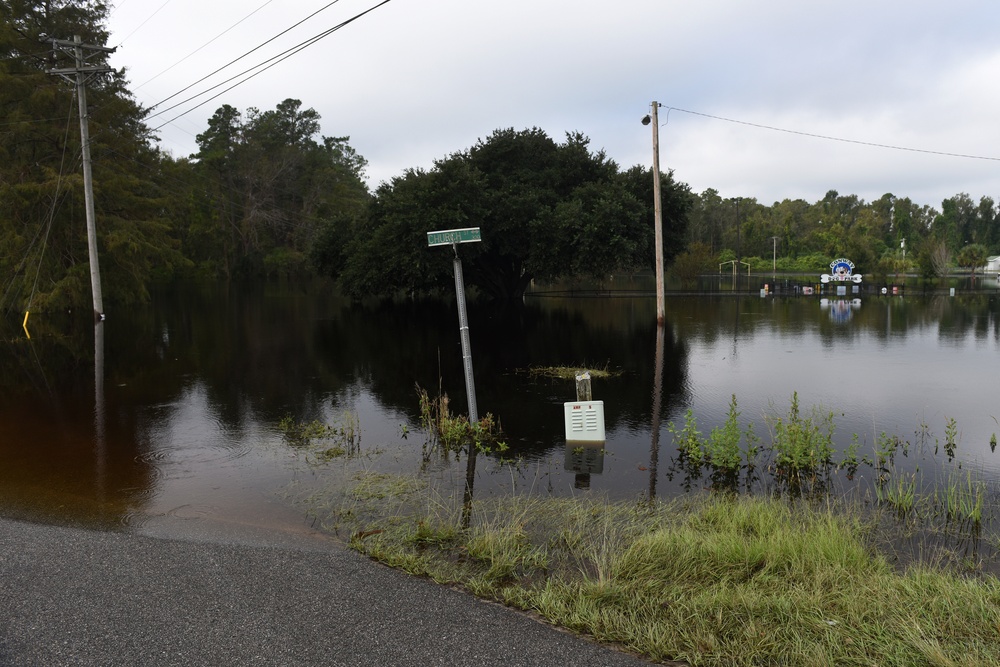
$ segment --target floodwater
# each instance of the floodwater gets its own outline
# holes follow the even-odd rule
[[[457,311],[453,301],[420,301],[362,306],[340,299],[321,283],[303,285],[189,286],[155,294],[151,304],[110,313],[96,329],[79,318],[31,315],[28,340],[17,316],[4,318],[0,357],[0,513],[18,518],[184,537],[215,537],[222,530],[274,533],[306,532],[311,522],[293,499],[324,483],[278,428],[282,418],[338,424],[356,418],[367,467],[427,475],[464,484],[464,463],[424,457],[417,386],[449,394],[454,411],[467,411]],[[613,497],[670,496],[707,484],[680,471],[669,426],[681,427],[690,409],[703,436],[723,423],[735,394],[742,424],[753,422],[758,437],[768,440],[767,418],[786,415],[794,393],[804,414],[833,414],[838,450],[857,440],[867,453],[883,432],[908,442],[908,454],[895,462],[899,470],[932,482],[958,470],[984,482],[993,501],[1000,483],[1000,455],[992,452],[1000,425],[1000,293],[994,283],[929,294],[810,295],[727,291],[724,284],[705,294],[668,294],[662,340],[658,340],[651,291],[626,281],[605,292],[536,290],[516,313],[499,314],[485,305],[470,304],[470,327],[478,412],[498,418],[517,466],[506,466],[493,456],[478,457],[475,493],[607,494]],[[582,450],[566,444],[563,403],[575,400],[575,384],[528,373],[546,366],[609,369],[614,376],[592,380],[594,398],[603,401],[606,437],[603,449]],[[877,473],[862,468],[856,481],[862,485]],[[941,448],[948,438],[957,441],[950,457]]]

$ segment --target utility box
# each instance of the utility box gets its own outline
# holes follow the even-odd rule
[[[605,430],[604,409],[603,401],[576,401],[564,403],[564,413],[566,436],[566,441],[602,442],[606,440]]]

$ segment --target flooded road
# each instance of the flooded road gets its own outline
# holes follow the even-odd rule
[[[96,335],[87,322],[32,314],[30,341],[12,317],[5,321],[0,350],[0,511],[6,516],[172,536],[209,536],[224,525],[247,531],[308,531],[312,523],[298,500],[352,472],[350,465],[315,466],[288,442],[279,426],[282,421],[337,423],[348,415],[357,422],[363,452],[355,464],[370,469],[430,475],[457,488],[465,481],[464,462],[426,455],[416,386],[449,394],[454,411],[466,412],[458,323],[454,303],[433,301],[361,306],[340,300],[319,284],[242,287],[195,286],[157,294],[150,305],[110,314]],[[723,423],[734,394],[744,423],[754,421],[758,435],[767,438],[766,416],[785,415],[793,393],[804,407],[833,413],[837,447],[846,450],[856,433],[863,451],[871,451],[881,432],[895,434],[913,446],[899,468],[933,478],[961,466],[996,489],[1000,462],[991,445],[1000,429],[1000,297],[994,289],[971,293],[865,297],[858,300],[747,294],[669,295],[660,373],[656,372],[655,302],[644,292],[605,295],[541,292],[528,297],[523,310],[502,316],[480,304],[470,307],[471,340],[480,415],[490,412],[501,421],[514,467],[489,456],[478,459],[476,494],[527,492],[563,495],[593,491],[623,498],[654,494],[668,496],[705,485],[678,472],[670,429],[692,411],[704,436]],[[607,442],[585,466],[565,443],[563,403],[575,399],[574,384],[527,372],[545,366],[608,368],[614,375],[593,382],[594,398],[604,401]],[[949,460],[939,450],[954,429],[958,444]]]

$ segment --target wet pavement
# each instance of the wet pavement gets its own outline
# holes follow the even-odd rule
[[[154,536],[50,526],[0,519],[0,662],[1,666],[230,665],[392,665],[505,666],[582,665],[637,666],[649,663],[540,623],[529,616],[379,565],[318,534],[289,535],[270,540],[246,533],[205,535],[203,540],[166,539]]]

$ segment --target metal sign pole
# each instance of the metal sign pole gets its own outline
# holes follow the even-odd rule
[[[481,241],[480,227],[427,232],[428,247],[451,245],[455,255],[453,264],[458,308],[463,359],[470,424],[478,425],[478,412],[473,373],[471,349],[462,266],[457,249],[459,243],[473,243]],[[474,466],[474,451],[470,455],[470,464]]]
[[[467,314],[462,265],[461,260],[457,253],[457,245],[454,245],[455,255],[453,265],[457,299],[466,388],[470,423],[474,425],[478,423],[478,414],[472,363],[471,346]]]

